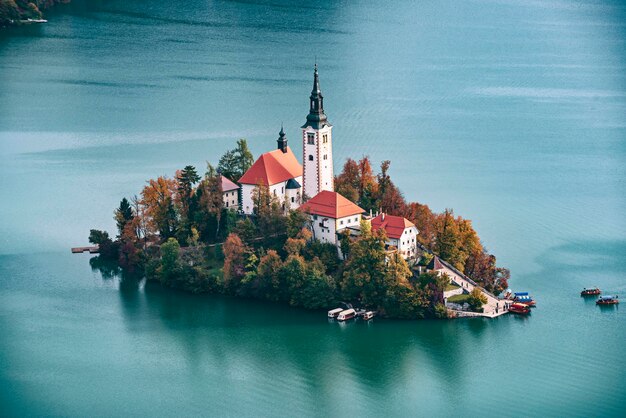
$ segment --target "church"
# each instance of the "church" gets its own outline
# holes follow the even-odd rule
[[[277,149],[262,154],[238,181],[241,186],[241,210],[246,214],[254,214],[253,194],[254,188],[260,184],[268,187],[270,191],[284,207],[293,209],[297,208],[305,201],[315,196],[320,192],[325,190],[334,192],[334,181],[332,151],[332,126],[328,121],[324,112],[323,101],[323,96],[320,89],[317,65],[315,65],[314,72],[313,88],[310,97],[310,107],[305,124],[301,127],[302,135],[303,165],[300,164],[288,144],[286,136],[282,127],[277,142]]]
[[[298,208],[308,214],[310,218],[309,228],[316,240],[337,246],[339,256],[343,258],[340,248],[339,238],[347,229],[351,236],[359,235],[361,219],[370,219],[363,216],[365,211],[357,205],[338,193],[334,191],[334,180],[332,146],[332,127],[324,111],[324,100],[320,87],[317,63],[314,68],[313,86],[309,100],[309,112],[302,127],[302,164],[300,164],[288,144],[283,127],[281,127],[275,150],[262,154],[238,181],[241,186],[241,210],[248,215],[254,214],[253,190],[259,185],[266,186],[282,205],[284,210]],[[418,232],[414,225],[404,218],[391,216],[386,219],[383,213],[382,219],[374,218],[374,229],[384,228],[390,238],[387,246],[394,247],[405,258],[413,257],[415,253],[415,237]]]

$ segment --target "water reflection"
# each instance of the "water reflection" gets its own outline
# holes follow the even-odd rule
[[[146,331],[158,336],[160,349],[175,354],[186,363],[188,372],[194,375],[210,372],[225,376],[232,376],[245,370],[257,379],[293,379],[294,375],[303,382],[302,390],[317,392],[317,396],[328,396],[336,381],[345,379],[367,391],[375,389],[379,397],[390,396],[401,386],[431,375],[451,390],[460,390],[471,354],[466,347],[484,345],[483,337],[489,326],[486,320],[430,321],[396,321],[377,318],[369,322],[359,320],[346,322],[328,321],[324,312],[312,312],[260,301],[209,295],[194,295],[166,288],[157,283],[143,281],[139,278],[123,274],[109,265],[95,261],[90,264],[101,273],[104,281],[118,277],[121,312],[128,326],[127,331],[146,338]],[[140,325],[148,318],[149,328]]]

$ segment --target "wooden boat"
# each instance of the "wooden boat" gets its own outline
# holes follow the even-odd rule
[[[525,292],[523,293],[517,293],[515,294],[515,298],[513,300],[518,303],[523,304],[529,307],[535,307],[536,303],[531,296],[527,295],[529,294]]]
[[[328,318],[335,318],[344,310],[341,308],[336,308],[329,311],[328,312]]]
[[[349,309],[341,311],[337,317],[337,320],[341,321],[345,321],[356,317],[356,311],[353,309]]]
[[[581,296],[588,296],[597,295],[601,294],[601,290],[599,288],[595,287],[596,288],[584,288],[581,292]]]
[[[368,311],[363,314],[363,318],[364,320],[368,320],[372,319],[375,315],[376,314],[372,311]]]
[[[618,296],[616,295],[614,296],[600,296],[596,302],[597,305],[615,305],[619,303]]]
[[[531,311],[529,307],[525,304],[519,303],[514,303],[510,305],[509,310],[509,311],[513,313],[525,315],[530,313]]]

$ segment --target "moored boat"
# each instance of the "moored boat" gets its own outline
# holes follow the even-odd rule
[[[515,296],[513,300],[518,303],[523,304],[529,307],[535,307],[536,303],[533,298],[529,296],[527,292],[522,292],[518,293],[515,293]]]
[[[613,296],[608,295],[606,296],[600,296],[596,302],[597,305],[615,305],[619,303],[618,297],[617,295]]]
[[[526,304],[520,303],[512,303],[509,308],[509,311],[513,313],[526,315],[530,313],[530,309]]]
[[[363,314],[363,318],[364,320],[368,320],[372,319],[375,315],[376,314],[372,311],[368,311]]]
[[[601,290],[597,287],[593,288],[584,288],[581,292],[581,296],[588,296],[597,295],[601,294]]]
[[[340,312],[336,319],[339,321],[344,321],[355,318],[356,316],[356,311],[353,309],[348,309]]]
[[[343,310],[343,308],[334,308],[336,309],[329,310],[328,313],[328,318],[336,318]]]

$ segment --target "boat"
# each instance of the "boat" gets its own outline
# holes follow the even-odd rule
[[[522,292],[524,293],[516,293],[515,295],[514,302],[520,303],[528,306],[529,307],[535,307],[536,303],[531,296],[529,296],[527,292]]]
[[[584,288],[581,292],[581,296],[588,296],[595,295],[599,295],[601,294],[601,290],[599,288],[595,287],[596,288]]]
[[[601,296],[597,299],[596,304],[599,305],[615,305],[619,303],[618,297],[617,295],[613,296],[606,295],[608,296]]]
[[[328,318],[335,318],[345,309],[339,308],[334,308],[336,309],[329,310],[328,313]]]
[[[372,311],[368,311],[363,314],[363,318],[364,320],[368,320],[372,319],[375,315],[376,314]]]
[[[337,315],[337,320],[341,321],[345,321],[356,317],[356,311],[353,309],[348,309],[340,312],[338,316]]]
[[[520,303],[512,303],[509,308],[509,311],[513,313],[525,315],[530,313],[531,312],[530,308],[526,304]]]

